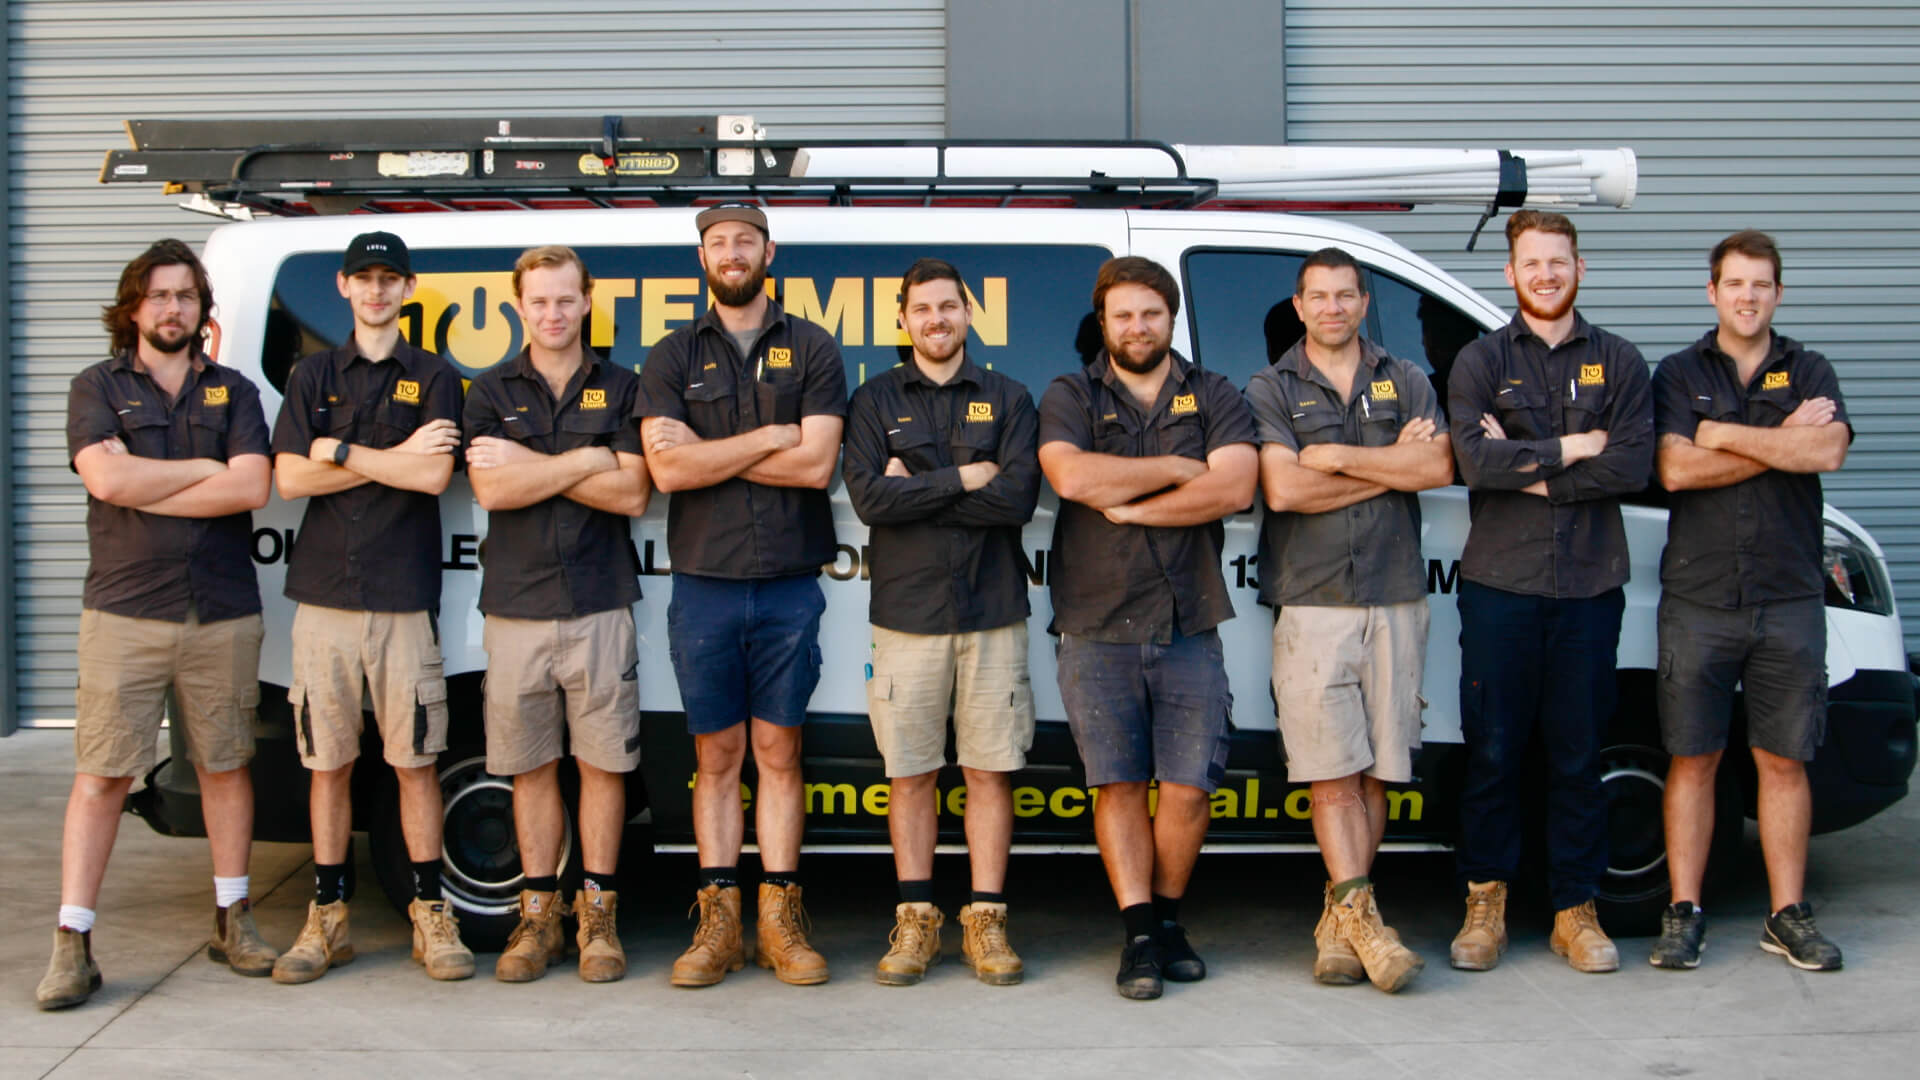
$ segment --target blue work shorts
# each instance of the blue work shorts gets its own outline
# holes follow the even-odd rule
[[[796,726],[804,722],[807,705],[818,683],[822,659],[817,637],[826,599],[815,575],[807,574],[768,579],[730,580],[675,573],[668,615],[669,648],[690,734],[714,734],[754,717],[779,726]]]
[[[1070,634],[1062,635],[1057,654],[1059,685],[1069,724],[1081,757],[1089,786],[1154,779],[1213,792],[1225,778],[1232,698],[1217,632],[1210,630],[1191,637],[1176,635],[1171,643],[1118,644],[1098,642]]]

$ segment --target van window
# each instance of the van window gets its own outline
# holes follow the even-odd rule
[[[1113,253],[1092,245],[884,245],[779,244],[768,279],[789,314],[808,318],[831,331],[843,347],[849,388],[904,360],[907,340],[896,324],[899,276],[923,255],[946,258],[960,270],[974,304],[970,358],[1023,381],[1037,400],[1052,377],[1073,370],[1079,361],[1076,342],[1098,268]],[[519,248],[419,249],[411,252],[419,283],[401,315],[401,330],[413,344],[446,357],[469,378],[519,352],[525,339],[512,301],[511,270]],[[707,297],[693,243],[670,246],[578,246],[594,280],[594,306],[584,333],[589,343],[611,361],[639,370],[652,344],[705,313]],[[288,257],[276,276],[262,355],[263,372],[278,390],[298,357],[336,346],[352,332],[351,314],[335,288],[338,252],[316,252]]]
[[[1369,272],[1371,297],[1368,335],[1394,355],[1411,361],[1429,374],[1444,410],[1447,392],[1447,379],[1460,348],[1486,333],[1479,323],[1448,303],[1383,272]]]

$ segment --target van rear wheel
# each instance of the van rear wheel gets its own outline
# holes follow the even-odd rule
[[[1669,757],[1663,750],[1648,745],[1612,745],[1602,752],[1602,784],[1609,806],[1608,868],[1596,899],[1603,927],[1616,936],[1642,936],[1658,934],[1661,912],[1670,901],[1671,892],[1664,827],[1663,803]],[[1745,818],[1737,780],[1724,763],[1716,782],[1715,821],[1705,884],[1708,891],[1733,868],[1737,861]]]

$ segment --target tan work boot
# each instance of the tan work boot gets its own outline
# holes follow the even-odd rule
[[[496,980],[515,983],[533,981],[543,976],[549,965],[565,958],[566,946],[562,924],[565,908],[558,892],[539,892],[523,889],[520,898],[520,920],[510,934],[506,947],[496,961]]]
[[[578,972],[582,980],[591,983],[618,982],[626,974],[627,960],[616,929],[617,891],[600,889],[583,889],[576,896],[573,910],[578,923],[576,939],[579,952]]]
[[[1617,971],[1619,964],[1618,949],[1600,927],[1593,900],[1589,900],[1580,905],[1556,912],[1554,926],[1549,941],[1550,947],[1555,954],[1566,958],[1575,970],[1588,973],[1603,973]]]
[[[1360,961],[1369,980],[1380,990],[1393,993],[1405,988],[1424,967],[1424,959],[1400,943],[1397,935],[1384,925],[1372,897],[1372,887],[1368,885],[1352,888],[1343,900],[1332,905],[1333,931],[1346,942]]]
[[[934,904],[922,902],[902,902],[896,906],[896,925],[890,935],[890,949],[877,964],[876,981],[883,985],[905,986],[920,982],[929,967],[937,965],[941,959],[940,931],[944,924],[944,915]]]
[[[214,962],[227,964],[236,974],[251,977],[266,976],[273,973],[279,954],[264,942],[252,917],[250,899],[242,899],[225,908],[216,907],[215,934],[208,947],[208,956]]]
[[[1494,968],[1509,944],[1504,918],[1508,885],[1503,881],[1486,882],[1469,882],[1465,920],[1462,928],[1453,940],[1450,952],[1451,966],[1460,970],[1483,971]]]
[[[344,900],[321,905],[310,899],[307,920],[293,945],[273,963],[271,970],[273,981],[284,984],[301,984],[316,980],[332,967],[344,966],[354,958],[354,950],[349,938],[348,908]]]
[[[1333,907],[1333,882],[1326,882],[1323,894],[1323,911],[1314,930],[1316,957],[1312,974],[1316,981],[1330,985],[1353,985],[1365,978],[1365,970],[1358,955],[1336,929]]]
[[[701,917],[691,945],[673,964],[670,980],[673,986],[696,988],[718,984],[728,972],[741,970],[745,964],[741,915],[741,893],[737,886],[724,887],[709,884],[698,891],[696,902]]]
[[[81,1004],[103,985],[101,973],[91,954],[90,933],[56,926],[52,954],[47,971],[36,990],[36,1005],[41,1010],[55,1010]]]
[[[963,907],[957,915],[963,927],[962,956],[980,981],[993,985],[1012,985],[1022,981],[1024,969],[1023,961],[1011,948],[1006,936],[1007,904],[995,902],[976,902]]]
[[[457,917],[445,900],[429,901],[416,897],[408,906],[408,916],[412,926],[411,958],[416,963],[422,964],[430,978],[442,981],[454,981],[469,978],[475,973],[474,953],[460,940]]]
[[[812,985],[829,981],[829,968],[823,957],[808,944],[806,937],[811,928],[802,901],[802,888],[797,885],[782,885],[762,882],[758,895],[755,961],[759,966],[772,969],[780,981],[795,985]]]

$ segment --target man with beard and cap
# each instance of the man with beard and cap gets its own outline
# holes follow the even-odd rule
[[[1546,820],[1550,899],[1556,912],[1549,946],[1579,972],[1617,970],[1618,951],[1599,925],[1593,901],[1608,866],[1607,805],[1599,759],[1616,700],[1616,654],[1630,560],[1619,500],[1648,486],[1653,460],[1653,414],[1647,365],[1631,342],[1586,323],[1573,306],[1584,269],[1573,224],[1563,215],[1521,209],[1505,226],[1510,251],[1504,272],[1521,309],[1508,326],[1464,347],[1450,376],[1448,411],[1459,471],[1470,492],[1471,526],[1460,568],[1461,718],[1467,761],[1456,864],[1467,894],[1465,922],[1451,945],[1451,965],[1466,970],[1492,969],[1507,945],[1504,905],[1523,845],[1522,770],[1530,743],[1539,740],[1547,766]]]
[[[951,714],[956,753],[966,784],[965,829],[972,874],[970,903],[957,913],[963,927],[962,956],[982,981],[1001,986],[1021,981],[1024,967],[1006,940],[1005,882],[1014,815],[1009,775],[1024,766],[1036,727],[1028,664],[1028,585],[1020,531],[1035,510],[1040,480],[1036,451],[1037,416],[1029,393],[1019,382],[973,363],[966,345],[972,305],[958,270],[941,259],[915,261],[901,280],[900,319],[913,346],[908,361],[864,383],[850,401],[844,467],[848,495],[857,513],[870,527],[872,664],[867,686],[870,721],[889,776],[888,822],[899,885],[895,930],[875,977],[887,986],[916,984],[940,957],[941,912],[934,902],[932,876],[937,835],[937,787]]]
[[[1207,972],[1178,921],[1178,910],[1210,820],[1210,796],[1224,777],[1232,700],[1217,626],[1234,615],[1220,563],[1224,517],[1250,507],[1258,478],[1255,426],[1242,396],[1224,376],[1201,369],[1170,349],[1179,285],[1163,266],[1131,255],[1103,263],[1091,299],[1106,348],[1081,370],[1054,379],[1040,402],[1039,461],[1060,500],[1052,545],[1051,584],[1060,692],[1095,801],[1095,833],[1126,933],[1115,987],[1123,997],[1143,1001],[1160,997],[1163,979],[1198,981]],[[1148,790],[1158,780],[1156,807]]]
[[[1336,247],[1309,254],[1298,273],[1293,303],[1306,337],[1252,378],[1246,394],[1261,435],[1261,479],[1267,507],[1260,538],[1261,601],[1275,608],[1271,679],[1290,781],[1310,783],[1313,830],[1329,874],[1316,936],[1315,979],[1327,984],[1351,984],[1366,976],[1384,991],[1396,992],[1412,981],[1424,964],[1381,919],[1369,873],[1387,824],[1387,783],[1409,784],[1421,735],[1421,695],[1429,618],[1418,491],[1448,484],[1453,473],[1450,445],[1432,385],[1424,373],[1359,335],[1370,304],[1364,276],[1353,256]]]
[[[386,762],[394,769],[415,894],[407,912],[413,927],[413,956],[435,980],[465,979],[474,972],[474,957],[459,938],[457,919],[441,893],[443,812],[437,760],[446,747],[448,710],[437,624],[441,579],[439,496],[456,470],[463,393],[460,375],[446,361],[405,341],[398,318],[416,283],[405,241],[388,232],[356,236],[347,249],[335,285],[353,313],[353,335],[336,348],[313,354],[293,368],[275,428],[276,482],[283,500],[308,499],[287,566],[286,595],[298,603],[291,631],[296,746],[308,770],[316,884],[306,925],[273,970],[277,983],[306,983],[353,959],[346,888],[353,764],[360,754],[364,699],[370,699]]]
[[[67,435],[71,465],[87,487],[89,560],[80,619],[74,781],[67,806],[62,851],[61,903],[50,965],[35,994],[42,1010],[77,1006],[102,985],[90,944],[97,900],[129,788],[154,764],[157,734],[170,689],[199,786],[213,866],[216,910],[208,957],[245,976],[267,976],[277,957],[260,936],[250,909],[248,867],[252,834],[253,790],[247,766],[253,757],[262,608],[252,558],[250,512],[267,503],[271,473],[268,432],[257,389],[233,367],[215,363],[199,347],[214,302],[207,273],[187,244],[171,239],[155,243],[122,270],[115,302],[103,311],[114,354],[75,376],[69,393]]]
[[[739,778],[750,745],[760,781],[755,796],[755,835],[761,859],[755,961],[789,984],[821,984],[830,977],[826,960],[808,944],[798,864],[805,819],[801,767],[801,729],[821,668],[818,632],[826,601],[817,579],[836,551],[827,487],[835,469],[847,405],[842,355],[831,335],[810,321],[790,316],[764,290],[775,253],[764,213],[756,206],[730,202],[698,213],[699,255],[713,302],[704,316],[656,343],[645,360],[636,412],[656,484],[670,494],[668,544],[673,570],[668,626],[670,651],[697,760],[693,797],[694,830],[700,860],[699,925],[692,944],[674,964],[671,982],[684,988],[713,985],[745,963],[738,864],[745,830]]]

